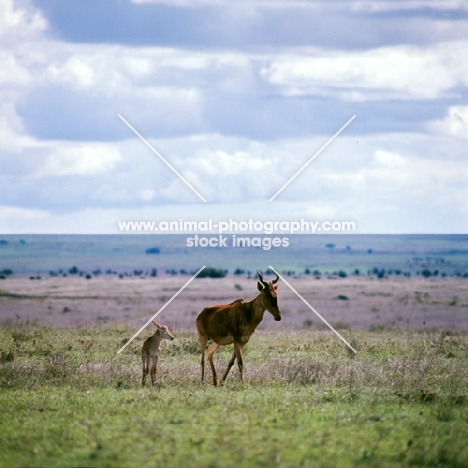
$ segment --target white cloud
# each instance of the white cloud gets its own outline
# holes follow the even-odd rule
[[[332,2],[325,0],[240,0],[234,3],[228,0],[130,0],[135,4],[165,4],[180,7],[197,8],[207,6],[230,7],[235,6],[239,7],[260,8],[288,8],[295,7],[313,9],[320,7],[330,9],[334,9],[342,11],[348,11],[372,13],[399,11],[408,11],[422,9],[431,9],[447,11],[454,10],[460,10],[464,11],[468,10],[468,6],[465,0],[403,0],[399,1],[395,0],[336,0]]]
[[[430,122],[428,125],[428,129],[435,132],[445,134],[449,136],[465,139],[468,139],[468,106],[449,106],[446,117],[439,121]]]
[[[31,209],[27,209],[22,207],[18,207],[10,206],[0,205],[0,220],[35,220],[42,219],[46,218],[49,214],[46,210]]]
[[[0,0],[0,43],[14,45],[20,40],[31,39],[44,31],[47,27],[47,22],[42,13],[32,6],[31,2],[27,0],[22,1],[14,0]]]
[[[378,163],[383,166],[392,167],[396,167],[396,168],[400,167],[404,165],[405,161],[403,157],[397,153],[395,153],[378,149],[375,153],[375,158]]]
[[[435,99],[456,94],[459,86],[468,87],[468,64],[465,58],[468,42],[452,42],[431,46],[418,47],[412,46],[392,46],[362,51],[344,52],[337,51],[333,52],[313,50],[305,51],[301,54],[288,54],[272,60],[270,64],[262,68],[262,77],[288,96],[309,95],[337,95],[349,101],[404,99]]]
[[[114,145],[94,143],[63,143],[58,145],[54,152],[47,157],[44,166],[37,172],[36,177],[76,175],[83,176],[91,176],[108,173],[114,170],[121,157],[119,150]]]

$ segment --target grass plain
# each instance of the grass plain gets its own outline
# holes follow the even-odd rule
[[[126,236],[9,236],[2,246],[0,269],[10,268],[15,271],[0,283],[0,467],[127,467],[144,466],[177,467],[392,467],[411,466],[468,467],[468,292],[467,236],[373,236],[297,237],[289,251],[266,252],[260,249],[231,249],[225,252],[190,250],[163,237]],[[256,296],[255,279],[231,274],[236,266],[247,270],[270,264],[292,273],[287,280],[352,343],[359,353],[353,355],[283,283],[278,292],[283,321],[275,323],[268,314],[244,351],[245,383],[240,384],[237,368],[233,368],[224,387],[212,388],[209,369],[206,385],[200,384],[200,356],[193,321],[204,306]],[[170,327],[177,338],[163,347],[156,387],[141,388],[140,348],[152,330],[147,329],[118,356],[116,351],[190,278],[178,271],[196,269],[203,264],[214,266],[229,265],[231,275],[221,279],[196,279],[157,319]],[[231,351],[229,346],[216,353],[217,368],[226,366]],[[49,271],[66,273],[76,264],[84,275],[53,276]],[[145,255],[146,247],[161,246],[161,255]],[[377,266],[388,272],[381,278],[367,272]],[[149,271],[157,266],[158,276],[136,274],[134,269]],[[300,275],[306,269],[320,268],[322,275]],[[420,273],[425,269],[439,275],[425,278]],[[177,268],[178,275],[165,274],[165,268]],[[332,273],[340,268],[348,274],[345,278]],[[410,277],[395,274],[397,270],[410,273]],[[352,274],[359,267],[361,275]]]
[[[283,332],[265,331],[256,335],[245,349],[245,383],[241,384],[235,368],[223,388],[217,388],[199,383],[199,352],[193,333],[178,331],[175,340],[164,347],[156,386],[140,388],[140,348],[143,337],[135,340],[121,356],[115,353],[134,330],[124,326],[98,326],[64,329],[19,325],[1,329],[2,356],[0,384],[0,466],[90,466],[94,467],[121,466],[205,467],[274,466],[288,467],[331,466],[468,466],[468,371],[467,367],[468,345],[466,337],[450,333],[354,332],[350,339],[359,352],[353,357],[329,332],[313,330]],[[229,353],[227,348],[218,353],[218,367],[226,364]]]

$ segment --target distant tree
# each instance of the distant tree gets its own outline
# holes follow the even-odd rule
[[[197,277],[200,278],[204,278],[208,277],[215,278],[221,278],[226,276],[226,270],[219,269],[211,267],[207,267],[201,271]]]
[[[77,267],[75,266],[74,266],[70,269],[69,270],[69,274],[78,274],[79,271]]]
[[[154,267],[151,271],[151,272],[150,276],[153,277],[157,277],[157,269],[155,268]]]
[[[245,274],[245,270],[244,270],[240,268],[236,268],[234,272],[234,275],[241,275]]]
[[[146,249],[145,253],[148,254],[160,254],[160,249],[156,247],[152,247],[154,248],[150,248]]]
[[[341,270],[339,271],[338,272],[338,276],[341,278],[343,278],[347,277],[347,273],[345,271]]]

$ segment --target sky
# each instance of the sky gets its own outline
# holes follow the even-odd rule
[[[233,219],[276,220],[355,221],[357,233],[468,233],[468,1],[462,0],[291,0],[114,0],[82,0],[73,3],[56,0],[0,0],[0,233],[118,233],[118,221]],[[118,117],[119,113],[207,200],[206,204],[155,155]],[[355,114],[356,118],[270,203],[271,197]]]

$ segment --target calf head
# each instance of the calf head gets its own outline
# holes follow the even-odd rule
[[[279,285],[275,283],[277,283],[279,279],[278,275],[276,275],[276,279],[268,283],[263,278],[261,273],[257,270],[259,278],[257,285],[258,290],[264,295],[264,301],[265,309],[269,311],[273,316],[276,321],[281,321],[281,313],[278,306],[277,299],[277,289]]]
[[[154,321],[153,320],[153,324],[156,326],[158,332],[162,339],[173,340],[174,340],[174,336],[170,333],[168,327],[160,324],[158,322]]]

